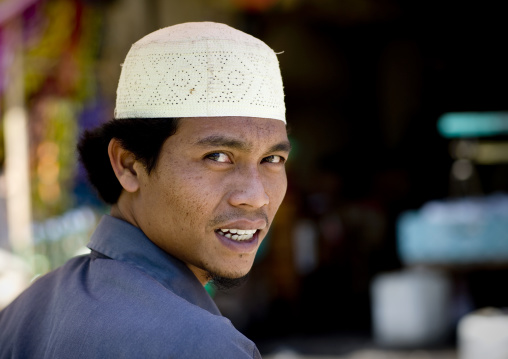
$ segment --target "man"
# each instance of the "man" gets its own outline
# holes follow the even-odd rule
[[[254,344],[235,329],[220,313],[203,286],[211,280],[221,285],[230,285],[242,279],[250,270],[256,253],[284,196],[287,184],[284,165],[290,149],[286,133],[282,83],[276,55],[267,45],[255,38],[222,24],[204,22],[181,24],[159,30],[133,44],[123,65],[117,92],[115,119],[96,130],[85,134],[78,147],[91,181],[105,201],[111,204],[111,216],[103,217],[89,243],[90,255],[74,258],[62,267],[39,279],[0,314],[0,358],[260,358],[259,353]]]

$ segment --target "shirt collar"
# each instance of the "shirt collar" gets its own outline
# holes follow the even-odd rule
[[[189,268],[181,261],[167,253],[154,244],[140,229],[123,220],[105,214],[100,221],[87,246],[91,249],[118,261],[126,262],[135,266],[155,279],[175,294],[213,314],[220,315],[219,310],[202,285]]]

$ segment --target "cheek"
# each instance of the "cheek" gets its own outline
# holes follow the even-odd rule
[[[178,176],[174,176],[166,181],[165,190],[163,190],[167,195],[164,201],[166,206],[169,207],[174,216],[177,211],[176,216],[180,222],[182,220],[186,223],[193,224],[199,222],[205,217],[207,218],[216,206],[216,202],[220,200],[216,197],[219,192],[214,184],[213,176],[205,176],[201,174],[187,172]],[[182,226],[181,222],[177,224]]]
[[[267,189],[267,193],[270,199],[271,209],[275,212],[281,204],[286,192],[287,188],[287,182],[286,175],[284,174],[270,181],[265,188]]]

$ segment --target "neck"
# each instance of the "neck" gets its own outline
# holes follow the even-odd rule
[[[125,221],[135,226],[136,227],[140,228],[140,227],[131,212],[124,209],[121,205],[119,200],[117,203],[113,204],[110,210],[110,215],[114,217]]]

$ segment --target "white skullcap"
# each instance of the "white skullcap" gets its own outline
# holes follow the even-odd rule
[[[285,121],[285,110],[282,80],[276,54],[261,40],[223,24],[208,22],[179,24],[161,29],[150,34],[133,44],[123,64],[117,91],[115,118],[207,117],[230,116],[239,116],[269,118]]]

